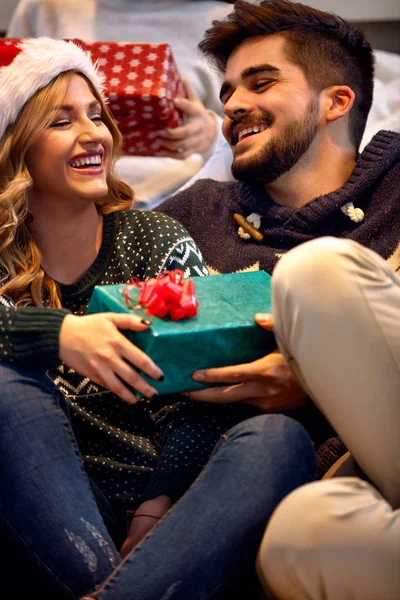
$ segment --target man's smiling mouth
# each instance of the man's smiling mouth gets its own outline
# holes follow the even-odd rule
[[[242,140],[242,139],[251,135],[259,133],[267,129],[268,125],[264,124],[266,125],[256,125],[252,126],[240,131],[238,135],[237,136],[237,140],[238,142]]]
[[[231,129],[231,145],[233,146],[237,144],[241,141],[250,136],[255,135],[264,131],[272,125],[271,121],[267,122],[263,118],[263,121],[259,121],[255,123],[236,122]]]

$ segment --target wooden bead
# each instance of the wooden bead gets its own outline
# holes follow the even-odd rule
[[[250,224],[245,217],[237,213],[234,214],[234,219],[237,224],[243,228],[243,230],[251,236],[251,238],[258,242],[262,242],[264,238],[260,231],[259,231]]]

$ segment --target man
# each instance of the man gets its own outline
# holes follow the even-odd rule
[[[354,240],[379,253],[395,271],[400,265],[399,225],[400,209],[399,174],[400,134],[383,131],[378,133],[359,157],[358,150],[372,100],[373,84],[373,55],[371,47],[362,34],[340,18],[285,0],[272,0],[255,5],[239,0],[226,21],[215,22],[199,46],[225,72],[221,93],[225,114],[223,130],[233,152],[232,170],[237,182],[219,182],[203,180],[166,201],[157,209],[176,218],[187,228],[202,251],[211,274],[263,269],[271,274],[279,259],[289,250],[302,243],[326,235]],[[286,363],[278,352],[247,366],[211,370],[195,374],[195,380],[231,384],[190,394],[194,399],[223,402],[244,401],[256,404],[264,410],[290,409],[303,404],[305,397],[292,378],[289,385]],[[258,221],[263,240],[243,239],[234,218],[236,214]]]
[[[232,172],[237,181],[224,183],[204,180],[163,203],[159,209],[180,221],[197,241],[212,274],[263,269],[273,274],[275,332],[281,349],[254,363],[194,373],[195,380],[224,385],[189,394],[193,399],[220,402],[240,401],[253,404],[265,411],[288,410],[306,425],[317,444],[322,431],[306,397],[312,398],[348,447],[361,470],[361,478],[322,482],[287,500],[267,530],[260,558],[261,579],[276,598],[394,598],[400,582],[392,567],[400,557],[398,538],[400,494],[399,484],[400,394],[400,281],[395,272],[400,270],[400,134],[381,130],[359,156],[358,150],[372,101],[373,83],[373,52],[362,33],[338,17],[284,0],[270,0],[255,6],[239,0],[227,20],[214,23],[199,46],[225,73],[220,95],[225,114],[223,132],[233,152]],[[272,320],[261,315],[255,318],[264,327],[272,328]],[[346,517],[338,535],[334,514]]]

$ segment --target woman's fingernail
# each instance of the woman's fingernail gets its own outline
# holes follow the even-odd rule
[[[205,381],[206,378],[205,373],[204,371],[197,371],[192,375],[193,380],[200,382]]]
[[[147,326],[151,326],[152,322],[150,320],[146,319],[141,319],[141,323]]]
[[[157,381],[161,382],[164,381],[164,374],[162,374],[158,377]]]

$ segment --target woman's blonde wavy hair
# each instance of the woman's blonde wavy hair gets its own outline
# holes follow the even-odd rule
[[[0,295],[4,295],[17,306],[62,307],[58,285],[46,274],[41,266],[41,253],[31,234],[28,226],[32,218],[28,211],[28,193],[33,184],[25,162],[26,153],[31,145],[52,122],[54,106],[66,95],[70,81],[76,71],[68,71],[62,73],[44,88],[35,93],[22,109],[16,121],[8,127],[1,141],[0,150]],[[97,211],[102,214],[131,209],[133,202],[133,193],[128,185],[114,177],[112,167],[107,181],[109,190],[107,196],[96,201]],[[122,137],[107,107],[95,88],[85,76],[79,73],[87,82],[92,93],[101,105],[103,119],[113,138],[112,166],[121,151]]]

